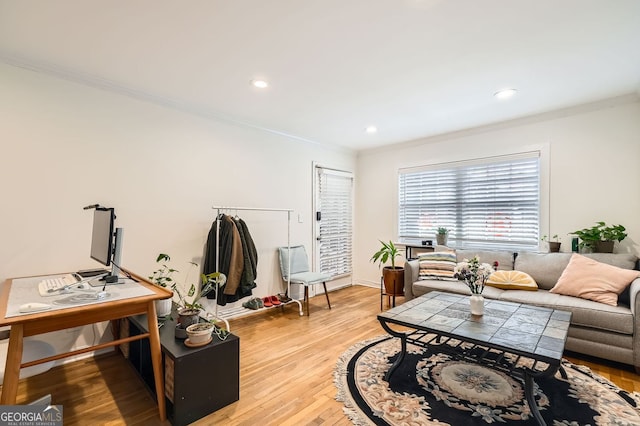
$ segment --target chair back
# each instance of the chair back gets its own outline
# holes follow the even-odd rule
[[[283,279],[287,279],[289,276],[289,264],[291,269],[291,274],[295,274],[305,272],[309,272],[310,268],[306,251],[304,245],[296,245],[298,246],[284,247],[278,247],[279,255],[280,267]],[[290,264],[289,261],[289,256],[290,258]]]

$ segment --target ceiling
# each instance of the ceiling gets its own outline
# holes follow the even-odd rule
[[[303,140],[358,150],[457,131],[619,96],[640,93],[640,0],[283,0],[122,0],[98,1],[76,0],[0,0],[0,61],[105,88],[203,115],[284,134]],[[519,90],[514,98],[498,101],[492,94],[506,86]],[[257,89],[249,83],[262,78],[271,84],[265,89]],[[375,125],[379,132],[367,135],[364,128]]]

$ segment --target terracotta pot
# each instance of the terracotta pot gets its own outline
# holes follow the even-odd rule
[[[595,252],[602,253],[613,253],[614,241],[597,241],[596,244],[595,248]]]
[[[385,293],[388,295],[404,295],[404,267],[383,267],[383,278],[385,289]]]
[[[548,242],[549,248],[549,252],[559,252],[560,250],[561,243],[559,242]]]

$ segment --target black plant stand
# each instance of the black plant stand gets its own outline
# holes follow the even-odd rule
[[[380,282],[380,290],[381,294],[380,299],[380,306],[381,312],[383,309],[383,304],[384,296],[391,298],[392,302],[391,306],[394,307],[396,306],[396,296],[404,296],[404,294],[388,293],[386,293],[386,290],[384,284],[384,279],[385,278],[381,277]]]
[[[175,338],[175,321],[168,319],[160,329],[160,336],[163,359],[167,416],[173,425],[187,425],[239,399],[239,338],[230,333],[225,340],[220,340],[214,333],[212,343],[192,349],[184,345],[184,340]],[[129,343],[129,360],[154,395],[155,388],[147,338]],[[146,314],[128,318],[129,336],[147,332],[147,323]]]

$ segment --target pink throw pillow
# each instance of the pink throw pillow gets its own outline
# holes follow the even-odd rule
[[[618,295],[636,278],[640,276],[640,271],[625,269],[599,262],[593,259],[574,253],[571,258],[569,263],[561,275],[556,284],[549,292],[554,293],[573,296],[617,306]]]

